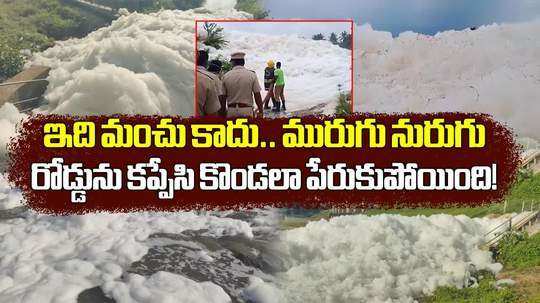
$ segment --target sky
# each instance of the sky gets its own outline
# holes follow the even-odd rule
[[[410,30],[425,34],[431,34],[452,29],[459,30],[470,27],[495,23],[525,21],[540,18],[540,0],[263,0],[265,6],[270,12],[270,18],[353,18],[358,24],[370,23],[374,29],[388,31],[396,35],[402,32]]]

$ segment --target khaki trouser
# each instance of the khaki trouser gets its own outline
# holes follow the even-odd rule
[[[276,85],[275,88],[274,95],[276,99],[278,102],[283,101],[285,101],[284,90],[284,86],[286,85]]]
[[[268,106],[269,104],[270,99],[271,99],[274,106],[275,106],[276,98],[275,100],[274,93],[274,84],[272,83],[269,88],[267,92],[266,96],[263,102],[264,106]]]
[[[227,113],[227,117],[230,118],[237,118],[244,117],[248,118],[254,117],[254,111],[252,107],[244,107],[240,108],[232,107],[233,108],[228,108]]]

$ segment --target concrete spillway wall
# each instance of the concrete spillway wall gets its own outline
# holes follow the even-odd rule
[[[75,6],[79,7],[84,10],[100,17],[104,18],[110,22],[118,17],[118,13],[115,9],[95,4],[87,1],[77,0],[62,0],[64,3]]]
[[[47,78],[49,74],[50,68],[45,66],[33,66],[24,70],[15,76],[0,85],[0,106],[7,102],[14,103],[19,110],[24,110],[34,106],[39,102],[46,90],[48,82],[41,80]],[[26,102],[20,102],[28,99],[36,99]],[[17,83],[8,85],[10,83]]]

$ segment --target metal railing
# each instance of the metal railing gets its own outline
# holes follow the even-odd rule
[[[517,214],[506,220],[492,229],[488,232],[484,234],[485,241],[484,246],[489,247],[496,246],[501,239],[510,232],[522,230],[527,224],[531,224],[538,219],[540,215],[539,204],[535,204],[531,203],[531,207],[530,211],[526,211],[523,202],[522,212]],[[493,235],[490,237],[488,236]]]
[[[35,97],[21,100],[13,102],[10,102],[15,105],[19,105],[29,102],[41,99],[42,98],[40,95],[39,97]]]
[[[0,87],[13,85],[24,84],[30,83],[43,82],[48,82],[48,80],[46,79],[33,79],[35,80],[30,80],[20,81],[10,82],[0,83]]]

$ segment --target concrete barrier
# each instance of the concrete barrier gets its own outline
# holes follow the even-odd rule
[[[13,103],[21,110],[29,107],[27,106],[34,104],[34,102],[22,103],[18,103],[18,101],[38,98],[34,101],[39,102],[46,90],[48,82],[40,80],[47,78],[51,68],[44,66],[33,66],[0,84],[0,107],[7,102]],[[6,85],[10,83],[16,83],[14,84]]]

